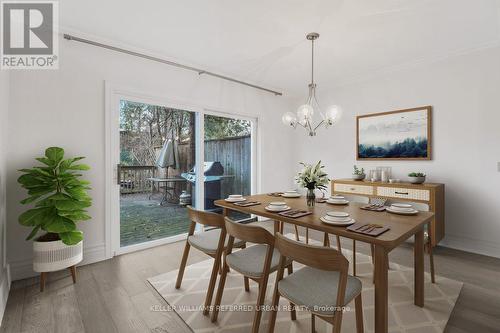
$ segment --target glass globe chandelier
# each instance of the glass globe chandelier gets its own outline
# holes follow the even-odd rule
[[[339,107],[335,105],[331,106],[324,112],[322,112],[316,97],[316,85],[314,82],[314,41],[319,38],[319,34],[314,32],[307,34],[306,38],[311,41],[312,48],[311,75],[311,83],[308,85],[309,89],[308,97],[304,105],[299,106],[295,114],[291,112],[286,112],[282,117],[282,122],[286,125],[295,128],[299,125],[308,131],[309,136],[316,136],[316,131],[319,127],[323,126],[327,128],[335,123],[340,117],[341,111]],[[313,117],[315,113],[319,114],[322,119],[319,123],[315,124]]]

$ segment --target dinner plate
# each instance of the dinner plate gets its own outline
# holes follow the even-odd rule
[[[291,207],[287,206],[275,208],[270,208],[268,205],[267,207],[266,205],[265,210],[272,212],[281,212],[286,211],[291,209]]]
[[[389,206],[390,209],[394,211],[403,212],[412,212],[416,209],[412,208],[401,208],[397,207]]]
[[[282,194],[281,196],[285,198],[297,198],[302,196],[298,193],[296,194]]]
[[[248,200],[245,198],[238,198],[234,199],[226,198],[225,201],[228,202],[242,202]]]
[[[353,219],[350,219],[350,221],[342,222],[332,221],[324,219],[324,217],[321,217],[320,220],[324,223],[331,225],[340,226],[346,226],[351,225],[355,223],[357,222]]]
[[[327,200],[326,203],[336,205],[345,205],[349,203],[349,201],[344,199],[342,200],[338,200],[330,201],[332,200]]]
[[[391,209],[391,207],[387,207],[386,210],[387,211],[391,213],[403,215],[416,215],[418,212],[418,210],[409,211],[405,211],[395,210]]]
[[[331,217],[342,218],[344,218],[349,217],[350,215],[349,213],[338,211],[330,211],[325,214]]]
[[[390,206],[404,209],[412,208],[411,209],[414,207],[410,204],[398,203],[394,203]]]

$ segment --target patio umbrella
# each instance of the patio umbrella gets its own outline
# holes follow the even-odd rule
[[[178,147],[176,141],[170,140],[172,139],[167,139],[164,143],[157,160],[156,163],[157,166],[163,168],[167,168],[167,178],[168,176],[168,167],[171,167],[175,169],[180,169],[179,160],[179,154]]]

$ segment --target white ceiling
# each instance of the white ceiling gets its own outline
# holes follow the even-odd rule
[[[316,78],[318,84],[338,84],[379,71],[396,68],[419,61],[429,61],[473,49],[497,45],[500,40],[500,0],[280,0],[152,0],[148,1],[126,0],[60,0],[61,26],[121,43],[125,43],[190,64],[283,90],[288,94],[305,94],[310,70],[310,43],[304,39],[307,32],[315,31],[322,35],[316,44]]]

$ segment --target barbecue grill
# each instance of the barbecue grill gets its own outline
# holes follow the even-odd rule
[[[221,199],[221,181],[223,177],[224,169],[220,162],[204,162],[204,184],[205,210],[216,210],[219,208],[213,204],[215,200]],[[196,167],[193,167],[190,171],[186,173],[182,173],[181,176],[191,183],[193,188],[195,188],[196,180]],[[193,202],[195,197],[193,196]]]

